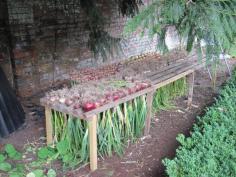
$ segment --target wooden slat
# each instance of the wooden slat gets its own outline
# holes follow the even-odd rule
[[[189,62],[188,60],[187,62],[185,61],[186,62],[182,61],[180,62],[176,62],[167,66],[159,66],[162,68],[158,68],[158,70],[153,72],[146,75],[147,77],[151,77],[158,74],[168,71],[168,70],[182,65]]]
[[[52,122],[51,118],[52,120],[51,113],[51,109],[47,107],[45,107],[45,115],[46,131],[46,137],[47,145],[51,145],[53,142],[53,131]]]
[[[183,64],[183,62],[176,62],[176,63],[166,66],[160,66],[163,67],[154,72],[152,72],[148,74],[146,74],[146,77],[151,77],[162,72],[164,72],[169,69],[176,67]]]
[[[98,116],[94,115],[90,118],[92,119],[88,121],[89,131],[88,129],[89,133],[89,143],[90,159],[90,169],[93,171],[97,169],[97,159],[98,161],[97,156],[97,117]]]
[[[151,77],[155,75],[166,71],[167,70],[171,69],[180,65],[182,65],[187,62],[188,64],[188,62],[192,62],[191,59],[185,59],[183,58],[176,61],[172,62],[169,62],[171,63],[167,66],[159,66],[162,67],[158,69],[158,71],[150,73],[145,76],[150,77]],[[197,55],[195,55],[190,56],[193,57]]]
[[[180,74],[176,75],[175,76],[168,79],[155,85],[155,89],[157,89],[169,84],[187,75],[193,72],[195,70],[188,70]]]
[[[189,63],[184,63],[178,66],[165,71],[166,72],[157,73],[151,77],[149,77],[150,80],[154,80],[167,75],[172,73],[183,68],[189,67],[193,65]]]
[[[176,69],[174,72],[170,73],[167,75],[156,78],[154,79],[156,80],[152,80],[153,85],[156,85],[157,83],[164,82],[165,80],[175,76],[176,75],[180,74],[189,70],[195,70],[196,67],[200,67],[202,65],[200,64],[193,64],[195,65],[188,66],[180,69]]]
[[[172,72],[177,71],[178,69],[190,66],[191,68],[191,66],[195,69],[199,69],[196,66],[200,64],[205,64],[205,58],[203,58],[203,60],[201,62],[197,61],[186,60],[178,63],[177,65],[177,63],[173,64],[173,68],[172,65],[167,67],[162,68],[155,72],[148,75],[147,75],[149,79],[153,80],[169,74]]]
[[[147,94],[149,92],[153,91],[154,89],[153,87],[149,87],[149,88],[143,90],[135,93],[131,95],[129,95],[116,101],[110,102],[110,103],[103,106],[97,108],[97,109],[84,113],[84,117],[88,117],[89,119],[90,115],[97,114],[114,107],[118,106],[118,105],[128,101],[132,100],[137,97]]]
[[[189,85],[188,92],[188,99],[187,106],[190,107],[191,107],[192,103],[193,92],[194,86],[194,72],[190,74],[189,73],[187,80],[188,78],[188,87]]]
[[[147,95],[147,114],[146,118],[145,125],[144,135],[147,136],[149,134],[151,125],[152,111],[152,105],[154,92],[152,91],[153,92],[149,92]]]

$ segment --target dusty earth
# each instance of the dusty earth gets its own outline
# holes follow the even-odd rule
[[[186,109],[186,97],[182,97],[174,101],[176,106],[176,107],[170,110],[162,111],[158,112],[153,118],[151,130],[149,136],[140,138],[136,143],[129,146],[122,157],[114,156],[99,159],[98,168],[95,172],[89,172],[89,165],[87,164],[75,170],[64,172],[60,171],[61,175],[77,177],[121,177],[159,177],[166,176],[164,167],[161,161],[165,158],[172,158],[175,156],[175,152],[179,145],[175,137],[180,133],[187,135],[189,135],[197,116],[204,114],[205,108],[213,103],[214,99],[217,95],[218,88],[227,80],[226,71],[225,67],[218,72],[217,83],[216,89],[213,88],[206,69],[202,69],[196,72],[196,76],[193,100],[193,105],[191,109]],[[0,140],[0,147],[7,143],[10,143],[16,146],[18,150],[23,150],[25,146],[32,143],[38,146],[44,145],[45,141],[44,116],[42,107],[38,106],[38,97],[26,100],[21,100],[25,109],[27,117],[25,126],[20,130],[12,134],[8,137]],[[236,59],[230,61],[232,65],[236,63]]]

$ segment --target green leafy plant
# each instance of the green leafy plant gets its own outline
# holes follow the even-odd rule
[[[151,37],[158,36],[158,49],[163,52],[167,52],[168,50],[166,43],[166,37],[169,27],[173,27],[176,31],[182,41],[186,41],[186,50],[191,51],[194,46],[201,52],[201,44],[204,40],[205,44],[206,57],[209,61],[214,56],[219,56],[219,54],[222,50],[229,50],[235,41],[236,27],[236,2],[232,0],[187,0],[170,0],[166,1],[160,0],[153,0],[149,5],[144,8],[141,12],[128,22],[125,28],[125,34],[130,34],[139,28],[143,33],[147,30]]]
[[[154,95],[153,104],[153,108],[154,112],[161,110],[169,109],[170,108],[174,107],[173,103],[171,102],[174,98],[182,96],[186,94],[187,87],[186,78],[187,77],[185,77],[158,89]]]
[[[2,162],[1,164],[0,162],[0,170],[6,172],[10,171],[12,168],[11,164],[6,162]]]
[[[47,173],[40,168],[44,167],[50,163],[54,160],[57,159],[58,153],[54,148],[48,147],[41,147],[41,148],[37,150],[37,157],[34,158],[36,159],[28,162],[24,162],[22,158],[22,153],[21,153],[15,149],[15,147],[11,144],[6,144],[3,152],[0,152],[0,174],[11,177],[22,177],[26,176],[31,177],[55,177],[56,173],[53,169],[49,169]],[[33,151],[28,148],[27,148],[25,153],[24,151],[24,157],[26,153]]]
[[[34,170],[34,171],[27,174],[26,177],[44,177],[44,173],[43,170],[39,169],[38,169]]]
[[[181,134],[177,137],[178,142],[180,143],[180,147],[177,149],[175,158],[171,160],[169,159],[164,159],[163,162],[166,167],[166,171],[169,176],[174,177],[180,177],[189,176],[193,177],[206,176],[223,176],[227,177],[232,176],[236,176],[236,143],[235,139],[236,135],[236,127],[235,129],[236,121],[236,69],[231,79],[221,91],[219,97],[216,102],[213,106],[208,108],[206,113],[203,117],[199,117],[197,124],[195,124],[192,132],[190,137],[186,137]]]
[[[12,158],[14,160],[20,160],[22,158],[22,154],[17,151],[12,144],[9,144],[5,145],[5,151],[9,157],[10,158]]]

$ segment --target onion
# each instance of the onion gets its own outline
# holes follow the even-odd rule
[[[134,93],[132,89],[133,88],[128,88],[127,91],[128,89],[128,94],[130,94]]]
[[[120,98],[122,98],[126,96],[126,94],[123,90],[119,90],[121,91],[118,91],[118,94]]]
[[[142,86],[140,84],[136,84],[135,87],[136,92],[142,90]]]
[[[83,103],[82,106],[83,111],[86,111],[84,112],[90,111],[96,108],[96,107],[95,103],[91,102],[85,102],[87,103]]]
[[[113,96],[113,101],[115,101],[119,99],[120,97],[118,94],[114,93]]]
[[[140,84],[143,90],[144,89],[150,87],[150,85],[151,84],[147,83],[144,82]]]
[[[102,104],[100,105],[104,105],[106,103],[106,99],[102,98],[98,101]]]
[[[93,104],[95,104],[96,108],[101,106],[101,102],[99,101],[97,101]]]
[[[55,98],[54,96],[50,98],[51,103],[52,102],[56,101],[56,96]]]
[[[65,100],[67,100],[63,97],[62,96],[59,100],[60,103],[65,103]]]
[[[71,99],[66,99],[65,102],[66,105],[69,106],[73,104],[73,100]]]
[[[109,93],[107,94],[105,94],[106,101],[107,100],[112,100],[113,98],[113,96]]]

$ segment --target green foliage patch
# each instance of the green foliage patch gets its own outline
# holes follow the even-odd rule
[[[228,81],[227,85],[221,90],[220,95],[216,102],[212,107],[208,108],[206,114],[202,117],[198,117],[198,123],[194,125],[194,127],[190,137],[185,137],[184,135],[180,134],[177,138],[181,146],[177,149],[175,158],[171,160],[167,159],[164,159],[163,162],[166,167],[166,171],[169,176],[174,177],[185,177],[183,176],[199,177],[201,176],[208,177],[212,176],[217,177],[230,177],[236,176],[236,105],[236,69],[230,81]]]
[[[108,110],[98,115],[97,131],[98,137],[98,152],[100,156],[106,155],[110,156],[115,151],[118,155],[122,155],[125,147],[129,140],[133,141],[142,135],[143,130],[145,122],[146,114],[146,96],[142,96],[133,100],[128,103],[121,104],[115,108]],[[53,111],[52,114],[53,119],[54,135],[54,140],[56,144],[56,149],[65,166],[72,167],[82,162],[87,162],[89,155],[88,126],[87,121],[65,115],[59,112]],[[48,156],[48,154],[43,154],[43,157]]]
[[[205,45],[207,59],[210,59],[214,56],[218,56],[222,49],[229,50],[235,41],[236,29],[236,2],[232,0],[169,0],[153,0],[149,5],[144,8],[141,12],[128,22],[124,30],[126,34],[130,34],[140,28],[143,33],[147,31],[151,37],[158,36],[158,48],[160,51],[167,52],[168,48],[166,44],[166,37],[169,27],[173,27],[177,32],[182,41],[186,41],[186,50],[191,51],[195,45],[195,43],[200,55],[201,53],[201,42],[203,41],[207,44]]]
[[[164,110],[175,107],[174,106],[172,102],[171,102],[174,98],[182,96],[186,94],[187,88],[186,77],[185,77],[158,89],[155,94],[154,96],[153,103],[153,108],[154,112],[161,110]]]

